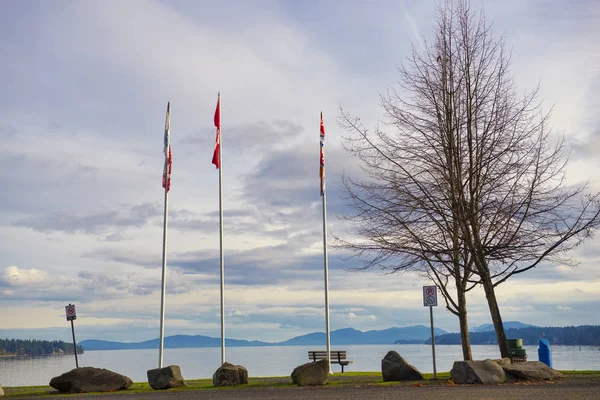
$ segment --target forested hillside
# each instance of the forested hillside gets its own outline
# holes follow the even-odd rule
[[[600,326],[569,326],[567,327],[532,327],[517,329],[506,329],[506,334],[508,338],[523,338],[523,345],[537,345],[541,338],[547,339],[551,344],[562,345],[600,345]],[[471,344],[496,344],[496,335],[494,331],[486,332],[469,332]],[[441,335],[435,337],[436,344],[460,344],[460,335],[456,333]],[[426,343],[430,343],[429,339]]]
[[[36,356],[58,354],[73,354],[73,344],[60,341],[32,340],[4,339],[0,339],[0,356],[5,355],[32,356]],[[84,352],[82,346],[77,346],[78,355]]]

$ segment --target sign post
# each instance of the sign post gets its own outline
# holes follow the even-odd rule
[[[434,375],[434,379],[437,380],[437,378],[435,348],[434,321],[433,323],[433,306],[437,306],[437,286],[423,286],[423,294],[424,306],[429,307],[430,311],[431,338],[432,344],[433,370]]]
[[[67,306],[65,306],[66,315],[67,321],[70,321],[72,330],[73,340],[74,352],[76,364],[76,368],[79,368],[78,364],[77,349],[74,329],[74,325],[73,320],[77,319],[76,318],[76,311],[75,306],[74,304],[70,304]]]

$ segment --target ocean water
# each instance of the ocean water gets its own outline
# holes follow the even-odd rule
[[[273,376],[289,376],[295,367],[309,361],[307,354],[308,350],[319,350],[319,346],[270,346],[266,347],[226,347],[226,361],[247,367],[250,377]],[[3,387],[12,386],[47,385],[51,378],[75,368],[74,356],[64,355],[26,358],[0,357],[0,383]],[[345,368],[345,371],[381,371],[381,360],[389,350],[395,350],[409,362],[423,372],[433,372],[432,350],[430,345],[359,345],[333,346],[331,350],[348,350],[348,359],[355,362]],[[91,366],[105,368],[128,376],[135,382],[147,381],[146,370],[158,367],[158,349],[154,350],[128,350],[88,351],[79,356],[79,366]],[[165,349],[163,365],[180,365],[184,379],[210,378],[220,364],[220,348],[205,348]],[[600,370],[600,348],[596,346],[558,346],[552,346],[552,355],[553,367],[560,370]],[[436,350],[436,371],[449,371],[454,361],[462,359],[460,345],[437,345]],[[473,359],[499,358],[498,348],[494,345],[472,345]],[[529,360],[538,360],[537,346],[525,346]],[[341,371],[340,365],[332,364],[332,371],[337,372]]]

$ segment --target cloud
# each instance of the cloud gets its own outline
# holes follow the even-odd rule
[[[38,285],[44,283],[48,278],[48,274],[44,271],[39,270],[34,268],[28,270],[26,269],[20,269],[15,266],[4,267],[3,281],[11,286],[23,286]]]
[[[96,234],[105,233],[115,229],[139,228],[145,226],[149,220],[161,215],[160,208],[157,204],[146,203],[134,206],[121,206],[119,211],[109,211],[84,215],[78,215],[72,212],[62,211],[57,211],[47,215],[28,217],[17,220],[12,223],[13,226],[30,228],[44,233],[55,231],[73,234],[75,233]],[[123,238],[122,233],[116,232],[105,237],[105,240],[115,240],[120,237]]]
[[[236,124],[231,126],[226,130],[227,148],[233,154],[241,152],[254,154],[263,153],[265,149],[275,148],[280,145],[288,145],[296,141],[305,132],[303,127],[291,121],[280,119],[275,119],[270,122],[260,121],[243,124]],[[187,146],[191,145],[195,147],[214,145],[214,135],[196,132],[185,136],[179,140],[179,144]]]
[[[17,130],[13,126],[5,124],[0,124],[0,138],[5,139],[10,139],[16,135],[17,134]]]

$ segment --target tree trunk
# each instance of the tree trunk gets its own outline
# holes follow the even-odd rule
[[[482,278],[482,282],[484,289],[494,327],[500,352],[502,358],[506,357],[510,358],[510,352],[507,338],[505,333],[499,308],[496,298],[493,284],[489,274],[486,273]]]
[[[472,355],[470,343],[470,338],[468,330],[467,312],[466,303],[466,296],[464,291],[457,290],[459,309],[459,315],[458,313],[460,328],[461,342],[464,360],[472,360]]]

